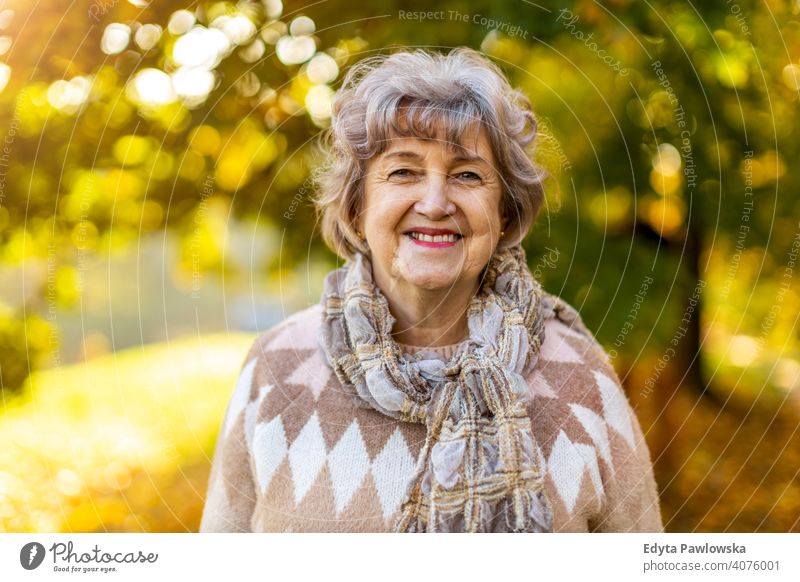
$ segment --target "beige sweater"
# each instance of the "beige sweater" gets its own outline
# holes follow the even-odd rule
[[[321,304],[297,313],[258,338],[248,354],[223,421],[215,453],[200,532],[386,532],[391,530],[425,437],[425,426],[397,421],[370,409],[356,408],[329,367],[318,341],[322,317]],[[649,453],[640,428],[604,351],[579,323],[569,324],[554,315],[547,320],[539,363],[527,378],[533,396],[529,406],[534,434],[548,463],[545,490],[553,510],[555,531],[570,532],[605,531],[662,531],[659,503]]]

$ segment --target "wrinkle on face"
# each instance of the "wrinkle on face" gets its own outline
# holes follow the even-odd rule
[[[407,137],[394,137],[381,154],[368,163],[364,185],[363,210],[356,223],[367,239],[371,254],[374,281],[386,296],[399,324],[414,329],[426,327],[435,341],[439,336],[436,327],[444,334],[464,323],[462,318],[472,297],[478,289],[481,277],[498,244],[501,227],[502,182],[497,170],[486,130],[477,127],[472,133],[467,132],[460,147],[451,147],[440,141]],[[429,248],[412,241],[405,232],[415,226],[449,230],[464,235],[454,246],[445,248]]]

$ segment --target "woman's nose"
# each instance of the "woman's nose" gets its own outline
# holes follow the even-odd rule
[[[431,172],[420,186],[419,198],[416,202],[414,206],[415,211],[433,220],[437,220],[445,216],[453,215],[456,211],[456,207],[454,202],[450,199],[447,186],[447,177],[446,173],[440,172]]]

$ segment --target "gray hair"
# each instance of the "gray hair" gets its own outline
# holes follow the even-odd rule
[[[503,184],[502,209],[508,221],[498,247],[503,248],[515,245],[527,235],[544,199],[542,182],[547,173],[532,160],[532,146],[537,133],[537,123],[529,101],[522,93],[512,88],[500,68],[476,51],[468,48],[458,48],[445,55],[420,49],[364,59],[349,69],[333,101],[332,123],[325,137],[324,147],[329,157],[328,162],[314,175],[319,190],[315,202],[321,218],[322,236],[328,247],[344,259],[352,258],[354,251],[368,252],[365,243],[357,236],[354,224],[360,213],[367,162],[384,151],[393,136],[404,136],[433,139],[440,134],[449,144],[461,144],[462,136],[478,121],[487,131],[498,172]]]

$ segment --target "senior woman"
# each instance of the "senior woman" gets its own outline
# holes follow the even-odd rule
[[[246,359],[224,419],[215,454],[200,531],[365,531],[444,532],[660,531],[662,527],[651,463],[643,435],[606,355],[572,307],[542,289],[529,270],[521,244],[543,200],[542,173],[530,158],[537,127],[529,102],[510,85],[496,66],[473,50],[461,48],[444,55],[420,50],[367,59],[350,69],[335,99],[330,137],[331,163],[319,174],[323,238],[347,263],[327,276],[321,303],[296,314],[258,338]]]

